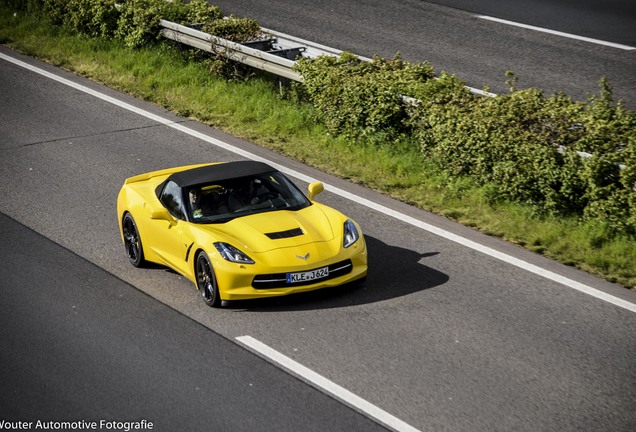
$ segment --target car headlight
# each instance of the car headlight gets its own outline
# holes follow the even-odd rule
[[[247,264],[254,264],[254,261],[244,253],[231,245],[223,242],[215,242],[214,245],[219,253],[225,260],[236,263]]]
[[[359,238],[359,234],[357,229],[354,223],[349,219],[344,222],[344,240],[343,244],[344,248],[347,248],[354,244]]]

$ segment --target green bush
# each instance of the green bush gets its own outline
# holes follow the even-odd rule
[[[44,0],[44,8],[45,12],[53,24],[58,25],[63,25],[67,14],[68,4],[69,2],[66,0]]]
[[[94,37],[113,37],[117,28],[119,14],[115,6],[115,0],[68,0],[66,5],[64,23],[76,31],[83,34]]]
[[[262,36],[261,28],[255,20],[247,18],[238,18],[234,16],[231,16],[226,19],[219,19],[206,22],[203,27],[203,31],[227,40],[233,41],[238,43],[250,41],[258,39]]]
[[[219,7],[211,5],[205,0],[191,0],[188,5],[186,15],[186,22],[192,24],[201,24],[205,25],[212,22],[223,18],[221,10]]]
[[[560,117],[554,113],[555,107],[563,103],[559,95],[546,100],[538,90],[530,89],[495,98],[484,98],[476,100],[470,105],[470,110],[459,112],[445,124],[436,119],[436,125],[427,124],[429,129],[427,138],[422,144],[423,151],[434,158],[439,164],[456,173],[475,176],[482,184],[493,182],[499,185],[499,196],[504,199],[539,205],[551,211],[561,211],[571,209],[572,203],[565,202],[560,195],[560,189],[564,182],[560,177],[566,161],[573,161],[560,154],[558,145],[565,144],[558,132],[569,124],[567,116]],[[577,188],[569,180],[568,187]]]
[[[488,197],[494,201],[504,200],[533,205],[540,212],[555,215],[578,215],[586,219],[600,219],[606,226],[608,235],[636,232],[636,211],[635,207],[636,165],[634,145],[636,141],[636,116],[621,105],[614,104],[608,83],[602,79],[600,94],[584,103],[574,101],[560,93],[546,98],[539,89],[515,90],[515,75],[509,72],[511,93],[492,98],[473,96],[460,80],[445,73],[433,81],[431,68],[425,64],[410,64],[397,57],[390,61],[378,58],[369,63],[360,61],[356,56],[345,53],[338,58],[325,56],[314,59],[301,59],[295,68],[304,77],[304,89],[308,98],[317,109],[319,118],[335,134],[343,133],[350,136],[379,135],[390,138],[405,133],[417,137],[422,152],[429,161],[455,176],[470,176],[482,185],[495,185]],[[401,95],[413,96],[418,102],[405,103]],[[593,157],[583,158],[578,152],[592,153]]]
[[[156,43],[160,38],[160,19],[186,24],[206,24],[217,21],[222,17],[221,11],[218,7],[210,5],[203,0],[194,0],[188,3],[183,0],[174,0],[170,2],[163,0],[126,0],[121,4],[120,15],[116,36],[125,41],[128,46],[135,47]]]
[[[391,60],[375,57],[371,63],[361,61],[354,55],[344,52],[340,57],[321,56],[316,59],[300,59],[295,66],[295,70],[303,76],[305,91],[309,99],[320,113],[320,118],[333,133],[346,133],[351,135],[381,133],[387,132],[391,135],[403,132],[409,127],[408,118],[408,107],[402,100],[402,95],[416,95],[419,88],[433,77],[433,69],[426,64],[414,64],[404,61],[398,56]]]
[[[118,27],[115,33],[116,37],[121,38],[129,47],[139,47],[156,43],[160,38],[160,19],[167,19],[170,14],[174,20],[174,15],[183,15],[176,12],[183,4],[183,0],[177,0],[173,2],[167,2],[164,0],[126,0],[121,4],[120,11],[120,16],[118,22]]]
[[[633,233],[636,175],[634,168],[635,116],[620,105],[614,106],[603,87],[601,97],[586,104],[576,103],[559,93],[547,98],[537,89],[528,89],[492,98],[450,100],[442,105],[427,105],[421,112],[413,114],[421,126],[417,131],[423,152],[440,166],[457,175],[470,175],[482,184],[493,183],[497,185],[497,198],[532,204],[543,211],[555,214],[579,214],[588,219],[600,217],[613,233]],[[591,152],[593,157],[584,158],[575,150]],[[629,167],[621,170],[620,165]]]

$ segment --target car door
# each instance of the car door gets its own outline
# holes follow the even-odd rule
[[[185,210],[181,189],[176,183],[169,181],[164,186],[160,194],[160,200],[164,208],[155,210],[150,214],[151,220],[148,225],[148,235],[152,236],[152,243],[157,254],[167,265],[182,274],[189,273],[187,270],[186,255],[188,250],[192,243],[187,234],[187,226],[188,222],[185,219]]]

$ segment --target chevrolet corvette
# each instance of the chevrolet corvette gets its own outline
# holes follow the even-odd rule
[[[208,306],[219,307],[226,301],[278,296],[336,286],[365,279],[367,274],[367,250],[363,234],[358,224],[338,211],[315,201],[314,197],[325,189],[321,182],[310,183],[307,197],[283,174],[265,163],[249,161],[192,165],[150,172],[126,179],[117,199],[117,211],[120,231],[127,257],[133,266],[141,267],[150,262],[169,267],[192,282]]]

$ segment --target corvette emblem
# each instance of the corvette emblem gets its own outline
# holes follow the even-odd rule
[[[310,253],[307,253],[307,254],[303,256],[297,255],[296,256],[297,258],[302,260],[307,261],[308,257],[309,259]]]

